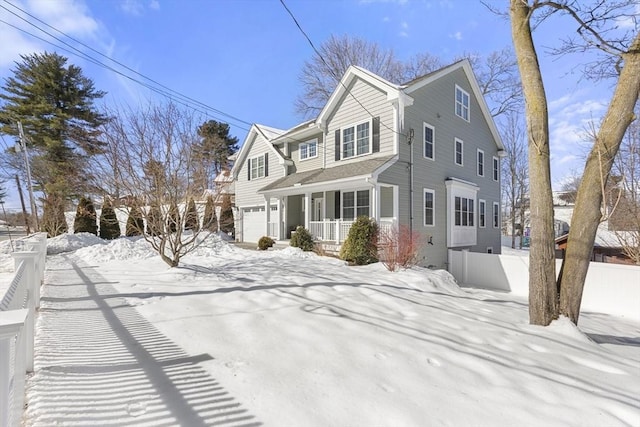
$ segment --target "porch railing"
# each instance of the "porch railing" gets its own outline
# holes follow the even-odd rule
[[[273,238],[277,238],[278,236],[278,228],[279,224],[277,223],[268,223],[268,236]]]
[[[15,272],[8,289],[0,300],[0,426],[19,426],[22,418],[24,395],[25,373],[33,371],[34,334],[36,309],[40,304],[40,287],[43,281],[46,252],[46,233],[41,233],[21,241],[25,250],[12,253],[15,265]]]
[[[322,241],[333,241],[338,244],[345,241],[349,231],[354,222],[353,220],[348,221],[338,219],[334,220],[310,221],[309,226],[309,231],[314,238],[314,239]],[[378,221],[379,230],[387,230],[395,226],[396,222],[394,218],[383,218]]]

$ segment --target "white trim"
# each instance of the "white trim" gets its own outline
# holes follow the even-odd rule
[[[495,182],[499,182],[500,174],[500,160],[497,156],[493,156],[492,169],[492,177]],[[497,180],[496,178],[497,175]]]
[[[477,150],[476,165],[476,170],[477,176],[482,177],[486,176],[485,175],[485,171],[486,167],[485,156],[484,150],[482,150],[478,148]],[[482,162],[480,162],[480,157],[482,157]],[[482,172],[480,169],[482,165]]]
[[[447,247],[474,246],[477,244],[477,220],[476,215],[475,202],[479,188],[476,184],[453,178],[449,178],[445,182],[447,190],[447,206],[446,210],[447,224]],[[455,197],[467,198],[474,201],[474,212],[473,214],[474,226],[455,226]]]
[[[498,202],[493,202],[492,220],[493,228],[497,228],[496,229],[500,228],[500,206]],[[497,217],[497,225],[496,222],[496,215]]]
[[[478,202],[478,224],[479,228],[486,228],[486,200],[484,199],[479,199]],[[481,213],[484,217],[484,219],[482,222],[481,219]]]
[[[454,100],[454,114],[459,117],[468,122],[470,122],[471,98],[468,92],[457,84],[455,85]],[[462,101],[458,101],[458,92],[461,92],[462,96]],[[458,114],[458,105],[462,106],[460,107],[461,114]],[[465,96],[467,100],[466,106],[464,102]],[[466,110],[466,118],[464,113]]]
[[[299,144],[298,149],[298,153],[299,161],[304,161],[316,158],[318,157],[318,138],[315,138]],[[304,145],[307,149],[308,154],[308,150],[311,145],[315,144],[315,155],[311,156],[307,155],[307,157],[303,158],[302,155],[302,149]]]
[[[464,167],[464,142],[463,140],[456,137],[454,137],[454,164],[458,165],[459,166]],[[460,142],[461,150],[460,154],[461,162],[462,163],[457,163],[457,143]]]
[[[248,164],[250,180],[251,181],[264,178],[266,176],[265,171],[266,167],[267,168],[266,164],[265,153],[248,158]],[[253,175],[253,170],[252,161],[256,159],[256,176]],[[259,174],[260,170],[259,159],[263,159],[262,171],[262,175]]]
[[[423,122],[423,157],[430,160],[435,161],[435,150],[436,146],[435,139],[435,127],[429,123]],[[425,128],[430,128],[432,132],[432,139],[431,143],[432,149],[432,156],[430,157],[426,156],[426,133]]]
[[[347,190],[340,190],[340,216],[341,220],[351,221],[355,221],[359,215],[357,213],[358,207],[363,207],[358,205],[357,200],[357,193],[361,191],[367,191],[368,197],[368,202],[367,206],[369,210],[369,217],[371,217],[372,211],[372,203],[371,189],[364,187]],[[353,193],[354,197],[353,218],[346,219],[344,215],[344,193]]]
[[[423,226],[428,227],[435,227],[436,215],[436,194],[434,189],[423,188],[423,203],[422,207],[423,219]],[[426,194],[428,193],[432,195],[432,208],[431,206],[432,214],[432,223],[427,225],[426,204]]]

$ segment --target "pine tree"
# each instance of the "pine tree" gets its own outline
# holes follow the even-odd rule
[[[91,199],[82,196],[77,207],[76,215],[74,221],[74,233],[79,233],[84,232],[96,235],[98,230],[97,222],[97,217],[95,209]]]
[[[153,237],[160,235],[163,231],[162,217],[162,213],[158,205],[151,205],[147,218],[147,223],[146,234]]]
[[[167,218],[167,230],[171,233],[175,233],[181,228],[180,217],[177,205],[173,203],[170,206]]]
[[[229,168],[229,157],[237,151],[238,138],[229,135],[229,124],[218,122],[214,120],[208,120],[201,125],[198,129],[198,134],[201,138],[199,142],[194,145],[195,163],[196,167],[194,172],[195,178],[195,184],[197,191],[202,191],[208,188],[209,180],[224,170]]]
[[[185,219],[185,230],[198,231],[199,229],[199,220],[195,202],[193,198],[190,198],[187,205],[187,209]]]
[[[224,194],[222,202],[220,216],[220,231],[221,231],[230,235],[233,236],[235,235],[235,229],[233,211],[232,207],[231,198],[229,194]]]
[[[213,199],[210,195],[207,199],[204,212],[203,225],[203,229],[213,232],[218,232],[218,223]]]
[[[144,220],[141,212],[138,206],[134,205],[129,212],[126,226],[125,235],[129,237],[139,236],[143,234],[144,228]]]
[[[110,201],[107,199],[104,203],[102,209],[100,217],[100,226],[99,233],[100,237],[104,239],[109,240],[115,239],[121,236],[120,224],[119,223],[115,211],[112,206]]]

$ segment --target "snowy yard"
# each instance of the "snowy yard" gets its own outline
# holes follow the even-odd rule
[[[247,417],[245,425],[294,426],[640,426],[640,323],[601,314],[583,312],[579,330],[563,318],[546,328],[528,325],[527,301],[504,293],[459,288],[447,272],[420,269],[389,274],[381,264],[351,268],[338,260],[301,252],[292,248],[264,252],[244,250],[211,238],[195,253],[184,258],[180,268],[169,269],[141,240],[121,239],[108,243],[92,236],[69,235],[49,240],[50,256],[36,343],[36,373],[28,383],[27,425],[188,425],[189,410],[199,410],[202,424],[226,423],[224,418],[214,418],[207,406],[221,403],[196,393],[180,391],[184,405],[161,398],[171,388],[166,381],[188,381],[188,376],[208,375]],[[189,369],[164,363],[168,346],[193,362]],[[60,343],[69,336],[99,361],[64,353],[70,345]],[[82,315],[63,334],[44,322],[69,318]],[[101,393],[82,384],[94,375],[93,387],[121,380],[122,389],[113,386]],[[127,377],[136,376],[145,389],[129,389]],[[129,330],[146,322],[154,326],[142,332]],[[66,382],[59,382],[55,374],[76,375]],[[56,305],[66,298],[73,301],[63,310]],[[118,310],[132,310],[125,321]],[[116,335],[99,338],[114,328]],[[98,355],[101,342],[109,348]]]

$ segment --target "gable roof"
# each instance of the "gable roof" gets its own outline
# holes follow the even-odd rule
[[[470,83],[474,95],[480,106],[481,111],[499,150],[505,151],[503,143],[487,104],[468,59],[464,59],[408,82],[403,91],[409,94],[431,83],[448,74],[457,70],[462,69]]]
[[[287,160],[281,152],[275,148],[271,142],[272,139],[285,133],[286,131],[275,128],[257,124],[253,124],[250,129],[239,151],[236,155],[236,159],[232,171],[234,179],[237,179],[238,173],[244,163],[249,152],[257,136],[261,136],[271,151],[275,154],[279,164],[284,164],[291,160]]]

